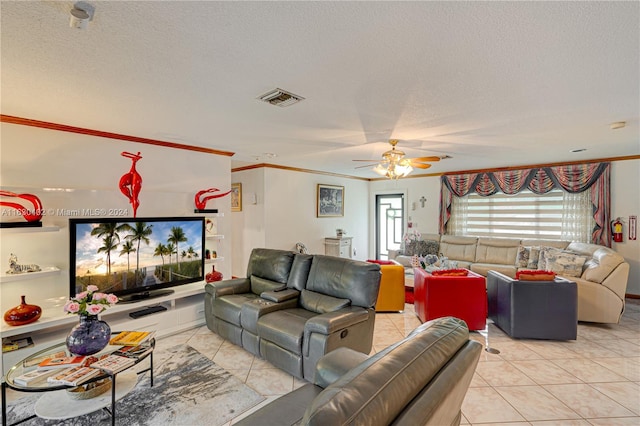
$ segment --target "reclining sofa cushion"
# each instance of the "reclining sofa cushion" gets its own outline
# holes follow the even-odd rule
[[[289,275],[289,279],[286,287],[300,291],[305,289],[309,273],[313,260],[314,256],[306,254],[297,254],[293,261]]]
[[[343,299],[350,299],[352,305],[368,308],[373,308],[377,300],[379,286],[368,285],[373,282],[379,283],[380,277],[380,266],[376,264],[357,261],[346,262],[342,258],[320,255],[315,255],[309,272],[306,289],[319,293]]]
[[[251,281],[251,291],[258,295],[264,291],[268,291],[275,288],[263,288],[268,281],[274,282],[268,287],[281,287],[287,284],[291,268],[294,260],[295,254],[290,251],[258,248],[252,250],[249,264],[247,270],[247,277],[254,277],[261,278],[269,281],[254,280]]]
[[[442,254],[450,259],[454,259],[458,261],[469,262],[474,262],[476,258],[477,237],[465,237],[446,235],[442,235],[440,243],[440,250]]]
[[[286,283],[281,283],[273,281],[253,275],[251,275],[250,280],[251,292],[257,295],[261,295],[262,293],[269,292],[277,290],[282,290],[286,288]]]
[[[514,277],[517,271],[517,267],[513,264],[513,260],[517,257],[520,246],[520,240],[500,238],[479,238],[477,243],[476,254],[476,259],[474,263],[470,265],[470,270],[485,276],[487,275],[489,270],[497,270],[509,276]]]
[[[455,369],[458,377],[440,377],[440,373],[462,348],[469,344],[468,330],[464,321],[449,317],[428,322],[418,327],[406,339],[388,347],[349,371],[322,391],[307,408],[301,424],[322,425],[370,424],[381,425],[390,424],[401,415],[405,424],[423,424],[438,408],[437,404],[426,400],[439,400],[453,397],[447,390],[454,383],[461,388],[453,398],[461,404],[475,369]],[[472,342],[468,363],[475,366],[480,352],[480,344]],[[439,379],[441,383],[437,390],[424,390]],[[411,404],[418,404],[419,408],[412,410]],[[449,407],[449,417],[455,417]],[[428,410],[424,404],[432,404]],[[441,424],[451,424],[450,420]],[[416,401],[416,397],[425,401]]]
[[[516,257],[520,246],[520,240],[500,238],[479,238],[477,243],[475,263],[495,264],[510,265]]]
[[[583,279],[597,283],[602,283],[613,271],[616,267],[625,261],[624,257],[610,248],[591,244],[572,242],[567,248],[567,250],[583,255],[590,259],[585,262],[584,272],[582,276]]]
[[[258,321],[258,334],[262,339],[273,343],[291,352],[298,354],[302,353],[302,344],[304,333],[305,325],[308,320],[317,314],[305,309],[294,308],[276,311],[262,317]]]
[[[351,303],[349,299],[336,298],[308,290],[302,290],[300,297],[300,304],[304,309],[321,314],[335,311],[350,305]]]

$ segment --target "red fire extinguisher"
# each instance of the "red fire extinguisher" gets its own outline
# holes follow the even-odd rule
[[[615,219],[617,220],[611,222],[611,229],[613,237],[614,242],[622,242],[623,240],[623,225],[619,218]]]

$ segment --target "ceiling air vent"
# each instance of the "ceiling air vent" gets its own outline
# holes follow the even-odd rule
[[[278,88],[277,88],[257,97],[261,100],[280,107],[286,107],[305,99],[302,97],[283,90]]]

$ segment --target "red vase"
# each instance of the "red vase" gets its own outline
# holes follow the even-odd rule
[[[36,305],[30,305],[25,302],[25,296],[21,295],[21,304],[5,312],[4,317],[4,321],[11,326],[15,326],[24,325],[35,321],[39,319],[42,313],[42,309]]]
[[[221,281],[223,278],[223,274],[220,272],[215,270],[215,265],[212,265],[212,272],[206,274],[205,279],[207,283],[218,281]]]

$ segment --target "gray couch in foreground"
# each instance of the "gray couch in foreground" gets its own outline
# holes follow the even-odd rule
[[[461,406],[473,376],[483,345],[468,338],[468,330],[464,321],[451,317],[444,317],[422,324],[401,341],[370,357],[346,348],[340,348],[322,357],[317,365],[313,381],[277,399],[234,424],[238,426],[291,425],[390,425],[459,425],[461,418]]]
[[[368,354],[372,347],[376,305],[381,275],[379,265],[331,256],[301,254],[280,250],[257,248],[252,251],[247,271],[247,277],[210,283],[205,286],[205,317],[208,328],[224,338],[297,377],[311,380],[318,360],[323,355],[339,347],[346,347]]]
[[[519,270],[545,269],[554,271],[560,276],[576,282],[578,294],[578,321],[609,323],[618,323],[624,311],[626,290],[630,266],[621,255],[610,248],[594,244],[549,240],[472,237],[430,234],[422,233],[420,242],[414,242],[410,245],[420,251],[433,250],[446,256],[449,260],[456,261],[457,267],[469,269],[486,277],[489,271],[494,270],[514,279]],[[389,257],[406,267],[411,274],[411,253],[390,250]]]

